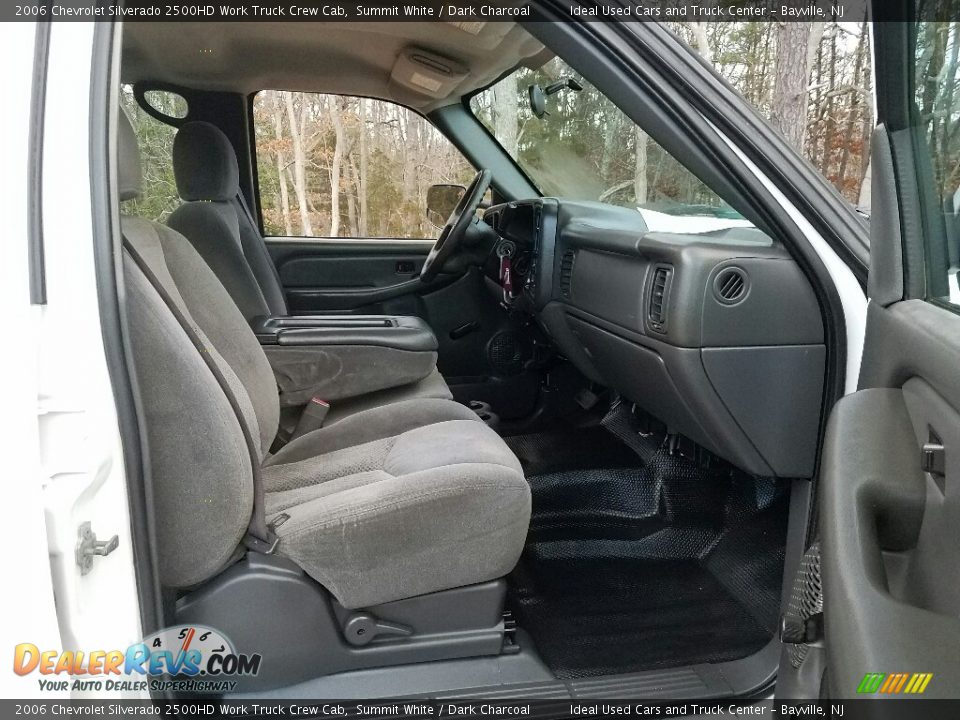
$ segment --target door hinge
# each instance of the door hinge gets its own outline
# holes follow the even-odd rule
[[[113,552],[119,545],[119,539],[117,535],[113,535],[108,541],[98,541],[89,521],[81,524],[78,529],[78,540],[76,550],[76,561],[82,575],[89,573],[93,565],[94,556],[106,556]]]

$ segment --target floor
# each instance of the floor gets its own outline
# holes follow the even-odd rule
[[[671,451],[655,437],[643,437],[630,429],[630,415],[621,409],[591,428],[563,428],[506,439],[524,466],[533,492],[533,514],[526,549],[509,583],[508,605],[552,672],[559,678],[581,678],[738,659],[760,650],[772,637],[777,625],[787,517],[787,492],[771,481],[754,478],[715,461],[709,467]]]

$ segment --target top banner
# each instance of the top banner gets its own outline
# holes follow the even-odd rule
[[[387,0],[276,0],[193,2],[173,0],[124,0],[118,3],[99,0],[49,0],[2,5],[0,21],[102,21],[279,22],[435,22],[471,23],[548,21],[555,22],[695,21],[702,22],[785,22],[862,21],[868,14],[869,0],[621,0],[526,2],[502,0],[424,0],[392,3]],[[885,3],[871,19],[882,21],[937,20],[949,21],[960,20],[957,0],[937,0],[921,4],[922,18],[908,17],[898,2]]]

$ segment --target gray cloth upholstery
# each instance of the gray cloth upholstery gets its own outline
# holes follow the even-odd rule
[[[530,492],[518,462],[500,438],[475,417],[424,426],[323,455],[270,466],[264,469],[268,519],[282,512],[290,517],[278,527],[282,552],[330,590],[345,608],[358,608],[502,577],[513,568],[523,547],[530,516]],[[312,433],[301,439],[310,442]]]
[[[209,122],[191,121],[180,127],[175,138],[173,148],[173,166],[178,193],[184,201],[204,201],[229,202],[239,193],[239,173],[236,155],[227,136],[218,128]]]
[[[247,321],[256,317],[287,314],[287,308],[277,272],[262,237],[238,199],[238,177],[236,156],[228,138],[214,125],[204,122],[188,122],[179,129],[174,144],[174,168],[179,194],[186,201],[169,216],[167,225],[187,238],[220,281]],[[431,390],[425,394],[417,386],[400,390],[398,386],[410,386],[435,372],[436,354],[403,353],[399,351],[356,346],[336,350],[271,349],[267,351],[281,390],[281,405],[286,408],[298,408],[317,395],[339,402],[328,423],[350,414],[354,405],[361,409],[412,397],[451,397],[438,373],[431,381]],[[298,423],[294,413],[284,413],[284,426],[290,431]]]
[[[131,331],[133,362],[143,409],[155,507],[161,582],[168,587],[190,587],[211,578],[235,558],[254,509],[254,470],[260,472],[269,520],[282,511],[290,518],[278,527],[279,553],[291,558],[347,607],[360,607],[480,582],[506,574],[522,551],[530,513],[530,493],[518,462],[500,438],[465,407],[448,400],[417,399],[364,410],[295,440],[273,456],[266,454],[278,428],[279,400],[272,370],[253,332],[221,283],[187,239],[168,227],[138,218],[121,217],[123,234],[137,257],[124,248],[124,300]],[[199,341],[197,348],[150,279],[151,275]],[[206,353],[238,405],[237,413],[201,353]],[[261,442],[255,451],[247,449],[243,425]]]
[[[380,346],[365,345],[330,345],[310,347],[276,345],[263,347],[281,392],[280,401],[282,406],[301,406],[317,395],[328,402],[366,394],[393,387],[409,385],[425,378],[435,370],[437,352],[415,352]]]
[[[234,391],[243,404],[248,404],[250,410],[245,413],[249,426],[260,439],[261,453],[266,453],[275,438],[279,420],[277,389],[270,366],[253,332],[214,274],[190,244],[183,236],[160,224],[137,218],[124,217],[123,230],[128,240],[148,262],[165,287],[208,338],[238,379],[240,387]]]
[[[418,382],[340,400],[332,403],[324,422],[324,427],[328,427],[342,420],[369,409],[386,406],[407,400],[420,399],[442,399],[451,400],[453,396],[441,374],[434,368],[430,374]]]
[[[249,523],[253,502],[251,459],[237,417],[209,369],[185,333],[138,267],[125,255],[124,260],[125,300],[140,398],[143,409],[154,499],[160,582],[176,588],[194,585],[217,573],[231,559]],[[242,399],[242,386],[225,361],[211,347],[220,368]],[[123,218],[125,235],[136,235],[139,224]]]
[[[277,272],[259,230],[239,201],[239,179],[237,159],[230,141],[220,129],[210,123],[193,121],[185,124],[178,130],[173,149],[173,163],[178,192],[185,203],[175,210],[167,220],[167,224],[188,238],[215,273],[248,320],[257,316],[287,314],[287,305]]]
[[[443,399],[411,399],[369,409],[352,414],[333,425],[325,426],[293,440],[265,461],[265,466],[294,462],[389,437],[413,429],[441,422],[456,420],[466,420],[481,422],[476,414],[464,405]]]
[[[167,219],[168,226],[188,238],[207,264],[215,273],[247,320],[259,316],[271,315],[272,311],[248,262],[241,244],[238,216],[231,203],[205,202],[193,202],[180,205]]]

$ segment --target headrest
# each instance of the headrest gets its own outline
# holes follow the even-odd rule
[[[178,193],[183,200],[230,201],[239,193],[239,171],[235,152],[226,135],[217,127],[207,122],[193,121],[185,124],[178,130],[173,147],[173,164]]]
[[[142,185],[142,175],[140,158],[137,140],[132,126],[124,111],[120,110],[118,114],[118,175],[119,197],[121,201],[133,199],[141,195]]]

